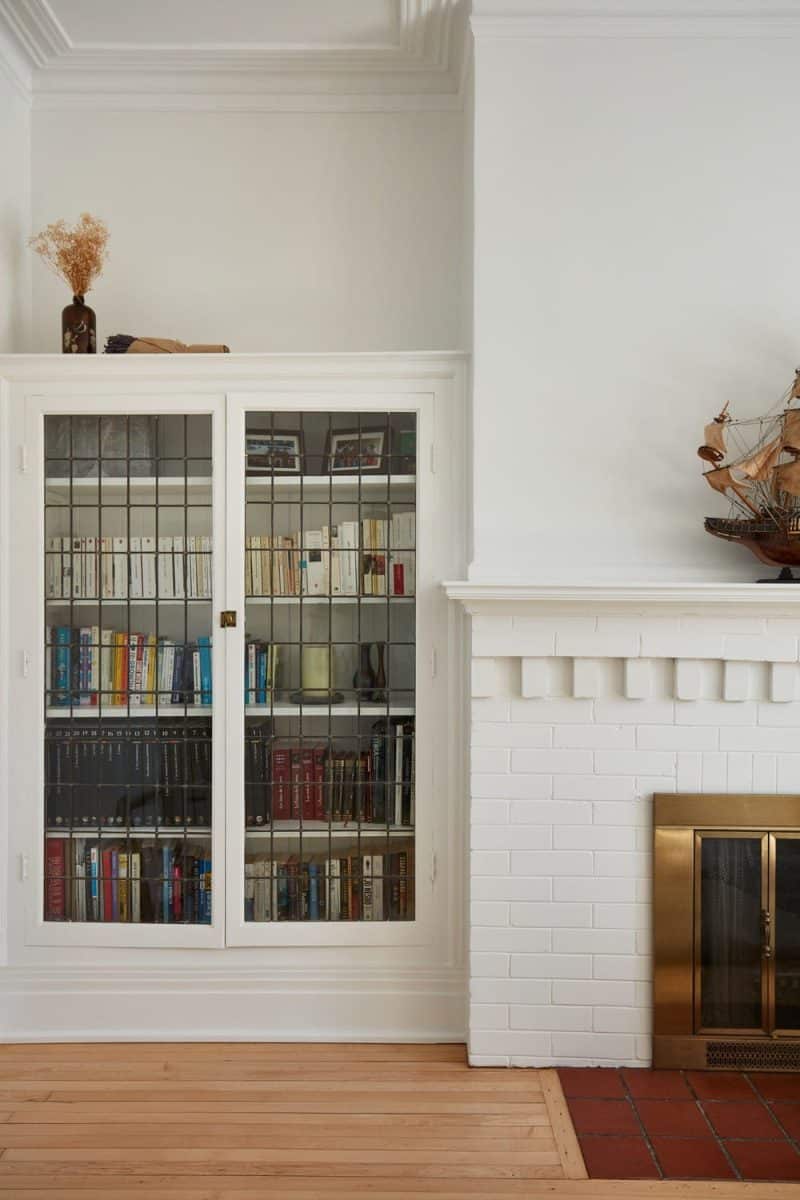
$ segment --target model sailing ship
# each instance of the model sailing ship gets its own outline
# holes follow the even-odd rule
[[[706,517],[705,529],[714,536],[746,545],[762,562],[783,566],[800,565],[800,372],[798,368],[793,384],[770,413],[751,420],[736,421],[728,414],[728,404],[704,429],[704,444],[698,448],[698,456],[712,466],[703,475],[711,487],[727,497],[732,505],[730,515],[725,518]]]

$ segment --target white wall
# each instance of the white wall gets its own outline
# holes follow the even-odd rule
[[[89,301],[97,311],[99,338],[118,332],[173,337],[196,342],[226,342],[233,351],[456,349],[461,341],[462,173],[463,114],[456,112],[361,113],[43,112],[33,115],[33,221],[36,228],[58,217],[73,219],[84,209],[105,218],[111,228],[110,263]],[[64,287],[37,264],[34,271],[34,350],[57,350],[61,307],[69,300]]]
[[[4,66],[0,46],[0,353],[19,352],[27,350],[30,315],[30,253],[25,244],[30,228],[30,106]]]
[[[771,407],[791,381],[800,357],[800,241],[797,226],[800,162],[797,153],[796,40],[731,38],[493,37],[476,34],[475,428],[475,578],[584,576],[754,578],[766,572],[747,552],[704,534],[702,517],[728,510],[702,480],[696,452],[703,423],[729,398],[736,413],[753,417]]]

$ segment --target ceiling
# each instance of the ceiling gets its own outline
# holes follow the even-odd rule
[[[327,97],[331,107],[455,107],[459,101],[465,62],[468,0],[224,0],[26,0],[0,0],[0,57],[30,92],[36,107],[205,107],[238,108],[303,107],[300,97]]]

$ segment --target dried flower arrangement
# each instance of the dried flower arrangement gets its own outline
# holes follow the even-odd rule
[[[84,212],[72,229],[62,220],[56,221],[29,239],[29,246],[71,287],[74,297],[84,297],[102,272],[107,256],[108,229],[104,221]]]

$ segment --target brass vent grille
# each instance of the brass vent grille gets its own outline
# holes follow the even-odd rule
[[[710,1068],[722,1068],[746,1070],[800,1070],[800,1042],[750,1042],[716,1041],[706,1043],[706,1065]]]

